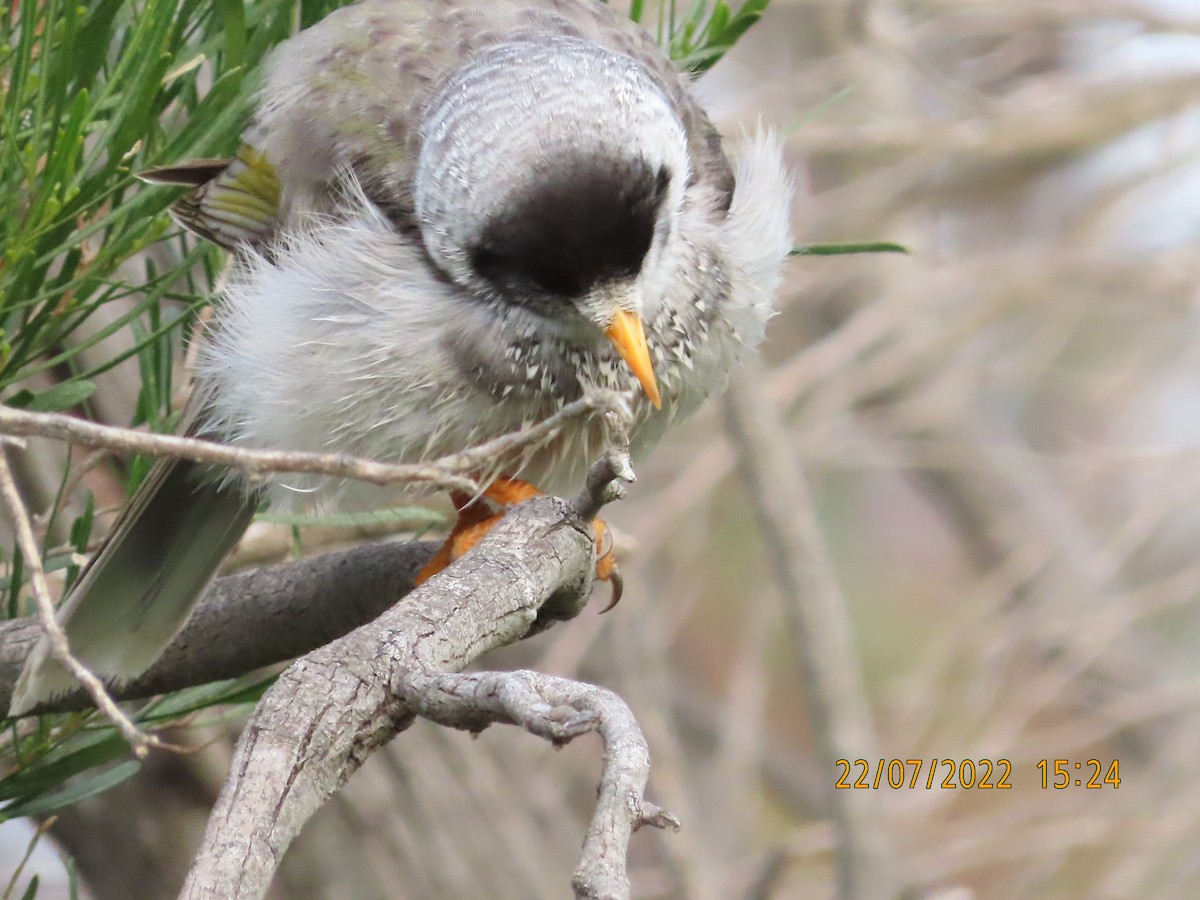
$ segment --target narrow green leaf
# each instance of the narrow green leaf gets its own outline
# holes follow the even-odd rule
[[[170,53],[163,53],[138,73],[135,81],[136,89],[122,98],[120,117],[108,143],[110,163],[126,160],[127,156],[132,155],[138,139],[148,131],[157,117],[154,108],[154,102],[159,93],[162,78],[171,67],[174,59]]]
[[[729,19],[727,23],[723,22],[720,33],[712,36],[731,48],[743,34],[759,20],[769,5],[769,0],[746,0]]]
[[[8,618],[12,619],[17,617],[20,611],[18,607],[20,595],[20,589],[24,582],[24,567],[23,556],[18,548],[14,547],[11,555],[12,561],[8,586]]]
[[[80,31],[77,56],[75,60],[74,70],[80,88],[89,88],[93,84],[103,65],[111,45],[116,17],[125,0],[92,0],[86,22]]]
[[[66,464],[62,466],[53,500],[49,506],[50,514],[48,519],[45,523],[43,533],[47,535],[56,534],[58,518],[63,511],[66,503],[65,495],[71,482],[72,464],[75,449],[68,444]],[[49,557],[43,544],[43,564],[47,572],[49,572]]]
[[[58,384],[33,396],[25,406],[28,410],[38,412],[56,412],[71,409],[89,398],[96,390],[95,382],[85,380],[75,380]]]
[[[101,774],[58,792],[6,807],[0,811],[0,817],[7,819],[40,814],[79,802],[109,789],[133,776],[142,767],[139,761],[127,761]]]
[[[47,168],[46,178],[52,181],[61,181],[70,187],[77,187],[76,179],[82,177],[82,172],[76,168],[81,159],[85,135],[85,130],[90,114],[90,95],[86,88],[76,92],[69,117],[58,136],[52,161],[52,168]],[[62,198],[67,202],[73,199],[65,190]]]
[[[879,253],[895,253],[911,255],[910,251],[902,245],[890,242],[861,242],[859,243],[838,243],[805,245],[799,246],[790,251],[789,256],[825,256]]]
[[[698,76],[717,63],[761,17],[769,4],[769,0],[747,0],[733,13],[729,4],[723,0],[717,3],[702,25],[701,20],[707,11],[707,3],[695,5],[684,28],[674,35],[670,46],[672,57],[693,76]]]
[[[225,38],[224,71],[242,70],[245,64],[246,28],[245,9],[241,0],[216,0],[223,21]]]
[[[71,526],[69,539],[76,552],[81,553],[86,552],[94,524],[95,510],[95,496],[91,490],[87,490],[84,510],[74,521]]]
[[[139,714],[139,722],[146,723],[175,720],[188,715],[218,706],[237,705],[257,701],[261,696],[277,679],[276,673],[263,677],[245,677],[218,682],[179,691],[156,700]]]
[[[28,799],[38,796],[83,772],[109,763],[128,752],[128,745],[112,729],[74,737],[63,747],[57,748],[35,766],[15,773],[0,781],[0,800]]]

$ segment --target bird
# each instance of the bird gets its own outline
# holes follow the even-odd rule
[[[337,10],[272,50],[249,123],[232,157],[189,161],[148,171],[144,180],[187,187],[171,211],[181,226],[230,251],[230,268],[198,355],[187,433],[244,448],[344,453],[393,462],[422,462],[519,429],[597,388],[631,392],[630,453],[639,460],[667,429],[724,384],[731,369],[762,340],[789,250],[792,183],[777,135],[759,124],[731,154],[696,98],[694,86],[643,29],[605,4],[588,0],[363,0]],[[144,672],[168,644],[266,496],[272,505],[368,503],[349,480],[283,473],[252,486],[236,473],[178,459],[157,463],[66,597],[58,614],[75,657],[104,680],[120,684]],[[556,440],[495,464],[488,481],[510,473],[548,493],[577,487],[605,438],[601,421],[571,423]],[[76,686],[41,638],[22,670],[9,711],[14,716]]]

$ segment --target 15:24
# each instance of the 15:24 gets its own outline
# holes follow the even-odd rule
[[[1085,763],[1075,762],[1065,759],[1043,759],[1036,764],[1041,776],[1041,785],[1043,789],[1053,788],[1059,790],[1065,789],[1072,785],[1085,787],[1089,789],[1101,789],[1108,785],[1117,790],[1120,784],[1119,769],[1119,760],[1114,760],[1106,767],[1099,759],[1089,759]],[[1083,776],[1090,768],[1091,774],[1085,780]]]

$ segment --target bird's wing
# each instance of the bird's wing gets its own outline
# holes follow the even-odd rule
[[[269,243],[275,232],[279,214],[280,184],[273,166],[262,153],[244,142],[235,157],[195,160],[143,172],[138,176],[149,183],[186,185],[192,188],[171,206],[171,214],[184,228],[230,251],[240,246],[258,247]]]

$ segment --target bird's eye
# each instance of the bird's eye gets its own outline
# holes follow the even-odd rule
[[[644,159],[618,160],[585,156],[561,161],[559,169],[531,184],[527,193],[517,199],[505,213],[489,222],[478,242],[468,251],[475,273],[501,289],[517,294],[536,293],[579,298],[598,283],[636,275],[651,245],[661,207],[672,177],[668,166],[651,167]]]
[[[495,273],[505,268],[503,254],[491,246],[483,245],[477,245],[470,253],[471,264],[475,271],[486,278],[490,278]]]
[[[661,165],[656,174],[653,195],[656,202],[660,203],[665,197],[670,184],[671,176],[670,169],[665,165]]]

